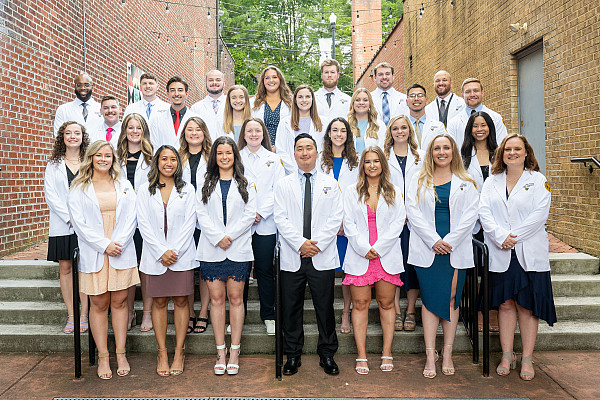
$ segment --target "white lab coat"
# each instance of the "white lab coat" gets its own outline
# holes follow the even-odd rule
[[[156,113],[156,118],[150,120],[149,126],[151,140],[155,153],[159,147],[166,144],[171,145],[178,150],[180,146],[180,138],[183,133],[183,129],[187,120],[193,116],[200,117],[188,108],[184,116],[181,120],[178,132],[175,134],[173,121],[169,106],[168,108],[153,110],[153,113]],[[210,132],[211,128],[207,122],[207,126]]]
[[[266,101],[256,110],[254,110],[254,104],[257,97],[251,97],[249,100],[251,109],[252,117],[260,119],[264,122],[264,115],[265,111]],[[291,115],[291,111],[289,107],[281,99],[280,116],[280,123],[286,119]]]
[[[279,155],[269,151],[265,148],[261,146],[255,154],[251,153],[247,146],[240,151],[241,159],[245,169],[245,175],[249,181],[254,182],[256,189],[256,193],[257,213],[261,215],[262,219],[258,224],[252,226],[252,233],[256,233],[260,235],[269,235],[276,234],[277,229],[275,224],[273,215],[274,201],[274,189],[277,182],[285,176],[285,170],[281,159]],[[255,155],[259,158],[254,160]]]
[[[321,120],[330,121],[335,118],[341,117],[347,120],[348,113],[350,109],[351,96],[344,93],[336,87],[333,91],[334,94],[331,99],[331,107],[328,106],[327,102],[326,93],[330,93],[322,86],[315,94],[315,97],[318,113],[321,118]]]
[[[102,141],[106,140],[106,135],[108,127],[104,121],[104,119],[96,120],[88,124],[88,132],[90,144],[96,142],[94,141],[102,140]],[[116,149],[117,148],[119,136],[120,136],[122,123],[118,121],[113,127],[112,136],[110,142],[112,146]]]
[[[382,120],[378,118],[377,123],[379,127],[377,135],[377,139],[366,136],[366,130],[364,134],[365,149],[370,146],[379,146],[383,151],[386,134],[386,126]],[[353,138],[356,144],[357,137],[355,135]],[[352,135],[352,132],[347,133]]]
[[[105,238],[101,213],[93,185],[91,181],[86,190],[82,191],[80,186],[70,189],[68,202],[71,222],[78,237],[78,242],[80,254],[79,272],[92,273],[100,271],[104,263],[105,250],[112,241],[122,244],[122,254],[116,257],[109,256],[110,265],[116,269],[129,269],[137,266],[137,258],[134,244],[132,238],[136,228],[136,194],[128,180],[121,178],[114,182],[117,200],[116,211],[116,221],[111,238]]]
[[[451,120],[448,120],[447,131],[455,140],[459,149],[460,150],[464,141],[465,129],[470,116],[464,110]],[[488,113],[492,119],[496,132],[496,139],[498,146],[507,135],[507,129],[500,114],[484,106],[483,105],[481,111]]]
[[[441,239],[451,245],[450,262],[453,268],[459,269],[474,268],[472,242],[472,233],[474,225],[478,217],[478,206],[479,200],[477,191],[471,182],[462,180],[453,174],[449,199],[450,217],[450,231],[443,239],[438,235],[435,228],[435,198],[433,189],[421,188],[418,205],[416,199],[418,184],[418,175],[414,175],[406,192],[406,207],[408,218],[411,224],[411,234],[409,244],[409,252],[408,263],[420,267],[430,267],[434,260],[435,254],[432,248],[435,243]]]
[[[279,122],[276,136],[275,147],[278,155],[280,156],[284,166],[286,174],[290,174],[297,171],[297,165],[294,156],[294,143],[296,135],[291,126],[291,116],[289,116]],[[322,125],[322,130],[318,131],[312,122],[308,134],[314,138],[317,144],[317,150],[320,151],[323,149],[323,141],[324,135],[327,125]]]
[[[446,106],[448,110],[447,119],[447,124],[453,118],[457,115],[464,110],[465,103],[462,97],[458,95],[451,93],[444,99],[447,103]],[[439,115],[438,103],[437,102],[442,100],[438,96],[431,102],[427,105],[425,109],[427,114],[432,116],[433,119],[437,121],[441,121]]]
[[[471,160],[471,162],[467,171],[475,181],[477,185],[477,190],[480,195],[484,183],[483,174],[474,148],[473,150]],[[474,236],[480,231],[481,227],[480,223],[476,221],[473,231]]]
[[[336,237],[343,220],[343,212],[341,191],[336,180],[318,171],[314,177],[311,218],[311,240],[317,241],[316,246],[321,250],[312,259],[313,265],[316,270],[329,270],[337,268],[339,264]],[[279,181],[275,188],[275,197],[274,214],[275,222],[281,238],[280,266],[282,271],[296,272],[300,269],[301,258],[299,249],[307,239],[303,237],[303,219],[302,190],[300,186],[300,178],[297,172],[286,176]]]
[[[152,121],[156,117],[157,113],[154,112],[159,109],[169,109],[170,104],[164,101],[157,97],[151,102],[152,106],[151,110],[150,119],[148,119],[146,111],[148,102],[143,99],[137,102],[129,104],[125,109],[123,116],[123,120],[128,114],[136,113],[142,115],[146,122]]]
[[[426,153],[427,147],[432,140],[438,135],[447,133],[443,123],[436,120],[426,113],[426,119],[421,132],[421,143],[416,143],[420,146],[418,147]],[[416,133],[415,131],[415,140],[417,140]],[[413,123],[413,130],[415,128]]]
[[[199,263],[195,260],[196,250],[193,235],[196,222],[195,203],[195,193],[192,185],[186,184],[179,194],[174,186],[170,194],[166,210],[167,214],[167,235],[164,234],[164,206],[160,190],[158,187],[154,195],[150,194],[148,181],[140,189],[137,193],[136,205],[138,226],[143,239],[143,246],[140,264],[140,271],[150,275],[160,275],[166,272],[167,268],[176,271],[184,271],[197,267]],[[168,249],[178,255],[178,260],[168,268],[160,262],[161,257]]]
[[[218,182],[206,205],[202,201],[202,190],[196,192],[196,212],[201,231],[196,257],[197,260],[209,262],[219,262],[227,259],[238,262],[250,261],[254,260],[251,242],[251,227],[255,219],[257,210],[256,201],[256,189],[253,183],[249,181],[247,189],[249,195],[247,204],[244,202],[238,190],[237,182],[233,179],[226,198],[227,218],[227,225],[225,226],[223,220],[222,193]],[[221,249],[216,243],[228,235],[232,240],[231,246],[226,250]]]
[[[60,105],[56,111],[54,123],[54,133],[56,137],[59,130],[63,123],[70,121],[74,121],[79,123],[88,129],[88,124],[97,122],[97,120],[103,121],[100,115],[100,103],[96,102],[92,97],[87,102],[88,106],[87,107],[88,113],[87,122],[83,117],[82,111],[83,113],[82,101],[76,98],[73,101]]]
[[[425,156],[425,152],[421,149],[417,149],[417,153],[419,154],[419,159],[417,162],[416,158],[409,148],[407,153],[407,157],[405,169],[405,177],[402,173],[402,170],[392,147],[390,150],[390,154],[388,161],[390,172],[391,182],[399,188],[399,192],[402,196],[402,201],[404,202],[406,197],[405,193],[414,175],[419,173],[422,167]]]
[[[196,192],[200,191],[201,193],[204,183],[205,175],[207,167],[207,164],[204,156],[201,156],[198,166],[196,170]],[[191,180],[191,170],[189,160],[186,160],[182,169],[182,180],[189,184],[193,188]],[[200,230],[200,225],[198,221],[196,221],[196,228]]]
[[[358,173],[359,167],[358,165],[351,170],[350,169],[347,159],[344,159],[341,166],[339,175],[337,181],[340,188],[342,192],[342,197],[348,186],[352,185],[356,186],[358,179]],[[322,153],[319,153],[316,166],[318,171],[335,179],[334,175],[333,166],[328,173],[325,171],[321,164],[322,158]]]
[[[63,158],[57,163],[48,163],[45,171],[44,188],[45,199],[49,209],[49,237],[66,236],[74,233],[73,227],[69,224],[70,220],[68,205],[68,197],[69,193],[68,180],[65,162]]]
[[[222,136],[223,132],[222,126],[226,97],[223,93],[219,98],[219,105],[216,115],[212,107],[212,98],[208,96],[191,106],[190,111],[201,118],[206,124],[213,142],[220,136]],[[232,139],[233,135],[231,135]]]
[[[511,256],[511,250],[502,250],[502,244],[510,233],[517,235],[515,239],[517,243],[514,247],[519,262],[525,271],[550,271],[549,256],[549,242],[545,224],[549,214],[551,199],[550,191],[545,176],[539,172],[525,170],[507,199],[506,194],[506,173],[491,175],[484,184],[481,194],[479,217],[484,230],[484,239],[489,248],[490,266],[490,271],[497,272],[505,272],[509,267]]]
[[[398,115],[409,115],[410,110],[406,102],[407,95],[398,91],[393,87],[387,90],[388,96],[388,103],[390,110],[390,119]],[[377,111],[379,119],[383,120],[383,112],[382,107],[383,93],[384,91],[378,88],[371,92],[373,103]]]
[[[143,153],[141,153],[139,158],[137,161],[136,167],[134,175],[134,189],[137,193],[139,189],[143,184],[148,182],[148,174],[151,168],[146,163],[144,159]],[[125,164],[122,167],[121,173],[123,178],[127,179],[127,165],[125,160]]]
[[[368,269],[369,261],[365,256],[372,247],[378,253],[383,269],[388,273],[394,275],[404,271],[400,237],[406,216],[405,208],[400,195],[400,188],[394,187],[396,191],[395,205],[388,205],[382,195],[379,196],[376,212],[377,239],[372,246],[369,242],[369,231],[367,207],[364,200],[359,202],[356,185],[352,185],[344,191],[344,217],[343,221],[345,233],[350,245],[347,249],[343,267],[344,271],[352,275],[360,276],[365,274]]]

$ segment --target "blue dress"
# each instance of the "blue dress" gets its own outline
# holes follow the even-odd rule
[[[440,255],[436,254],[433,263],[429,268],[425,268],[416,266],[415,268],[421,290],[421,295],[422,301],[426,308],[439,317],[450,322],[450,301],[453,277],[456,270],[450,265],[450,254]],[[435,219],[436,231],[443,239],[450,231],[450,217],[449,200],[451,185],[451,181],[445,184],[434,187],[439,200],[436,201],[435,212]],[[457,284],[454,308],[459,308],[460,302],[466,276],[466,269],[456,269],[458,271]]]
[[[365,121],[357,121],[357,126],[360,132],[360,136],[358,137],[354,137],[355,147],[356,151],[358,155],[361,155],[365,148],[365,141],[366,133],[368,128],[368,124],[369,124],[368,120],[363,120]]]
[[[408,264],[409,245],[410,237],[410,229],[408,228],[408,224],[405,224],[402,232],[400,236],[403,261],[404,272],[401,273],[401,279],[404,284],[404,290],[407,291],[414,289],[419,289],[419,284],[414,265]],[[400,156],[396,155],[399,164],[403,175],[404,182],[406,183],[405,173],[406,167],[407,156]]]
[[[343,270],[342,266],[344,262],[345,256],[347,250],[348,240],[345,236],[341,235],[337,235],[337,246],[339,259],[340,263],[340,267],[336,268],[336,272],[342,272]],[[343,157],[334,157],[334,164],[333,168],[334,178],[338,180],[342,165],[344,161]]]
[[[267,128],[271,142],[271,145],[275,145],[276,134],[277,130],[280,120],[280,115],[281,105],[282,101],[281,100],[275,109],[276,110],[272,110],[268,103],[264,103],[264,122]]]

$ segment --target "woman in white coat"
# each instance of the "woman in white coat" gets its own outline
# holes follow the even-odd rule
[[[308,85],[299,85],[294,92],[290,116],[283,118],[278,126],[275,145],[278,154],[282,159],[286,170],[286,174],[290,174],[297,171],[297,165],[294,158],[294,140],[297,135],[301,133],[307,133],[311,135],[317,143],[318,150],[322,149],[324,124],[317,111],[317,106],[313,89]]]
[[[211,321],[217,347],[217,361],[214,367],[215,374],[220,375],[226,374],[233,375],[238,374],[241,335],[244,321],[243,293],[245,282],[249,278],[250,264],[253,259],[251,239],[251,228],[256,219],[256,187],[244,177],[244,168],[236,144],[228,136],[220,136],[214,143],[208,160],[206,177],[202,190],[197,190],[196,201],[196,210],[201,229],[201,234],[196,257],[200,262],[201,275],[208,285],[211,302]],[[225,343],[225,301],[227,296],[229,303],[229,317],[231,328],[231,345],[229,363],[225,365],[226,350]]]
[[[253,117],[261,119],[265,124],[269,133],[271,144],[275,145],[277,129],[280,122],[290,115],[290,109],[292,105],[292,93],[287,84],[283,74],[280,69],[272,65],[265,68],[262,72],[258,82],[256,95],[250,101]]]
[[[127,297],[129,288],[140,283],[135,248],[132,238],[136,227],[136,216],[135,207],[136,195],[129,181],[121,176],[121,169],[114,150],[109,142],[99,140],[90,145],[80,168],[79,175],[73,182],[69,196],[69,209],[71,221],[78,238],[79,251],[80,290],[90,296],[90,327],[99,351],[97,375],[102,379],[109,379],[113,376],[109,364],[108,343],[108,312],[110,307],[116,347],[117,375],[124,376],[129,374],[130,368],[125,353],[128,317]]]
[[[506,137],[497,149],[497,155],[491,169],[491,175],[482,188],[479,214],[490,256],[490,307],[499,307],[499,322],[502,359],[496,370],[498,375],[508,375],[516,366],[516,357],[513,351],[514,335],[518,318],[522,349],[520,378],[524,380],[531,380],[535,376],[532,359],[540,317],[551,326],[557,321],[550,278],[549,243],[545,225],[549,214],[551,198],[550,187],[544,175],[540,173],[532,148],[524,136],[513,134]]]
[[[367,374],[369,370],[366,357],[366,342],[369,307],[371,300],[371,286],[375,287],[383,336],[383,345],[380,369],[384,372],[393,371],[392,347],[395,315],[394,302],[396,287],[403,285],[399,275],[403,271],[400,238],[406,216],[406,211],[397,187],[391,183],[389,167],[383,152],[378,146],[370,146],[362,153],[359,168],[358,183],[348,186],[344,194],[344,230],[350,244],[344,262],[345,277],[343,283],[350,286],[353,305],[352,320],[358,355],[355,368],[358,374]]]
[[[459,151],[453,138],[446,134],[439,134],[428,145],[423,165],[419,174],[413,177],[406,192],[406,209],[411,228],[408,263],[415,266],[421,292],[422,304],[422,317],[427,358],[423,374],[427,378],[435,378],[437,352],[435,348],[437,330],[441,317],[444,336],[442,371],[445,375],[453,375],[455,371],[452,359],[452,350],[459,314],[458,309],[466,275],[466,269],[474,267],[473,253],[471,240],[473,228],[478,216],[478,193],[474,182],[463,166]]]
[[[220,133],[218,136],[227,135],[233,138],[237,144],[240,135],[241,127],[245,120],[246,120],[252,116],[250,102],[249,94],[244,85],[234,85],[227,90],[226,99],[223,115],[223,120],[217,122]]]
[[[184,367],[184,348],[189,310],[188,297],[193,291],[193,269],[197,266],[193,234],[196,222],[195,212],[195,192],[190,184],[183,181],[180,157],[175,148],[169,145],[162,145],[153,158],[147,183],[142,186],[138,192],[137,207],[138,223],[144,242],[140,270],[147,275],[147,294],[153,299],[152,314],[155,335],[158,345],[157,374],[161,376],[176,375],[183,373]],[[169,298],[173,298],[176,342],[173,363],[169,369],[166,344]]]
[[[358,154],[361,154],[363,150],[367,147],[375,145],[383,148],[386,126],[381,119],[378,118],[378,114],[373,102],[370,92],[364,88],[359,88],[354,93],[350,102],[350,107],[348,115],[348,120],[354,137],[355,147]]]
[[[276,228],[273,215],[274,201],[274,188],[276,183],[285,176],[285,170],[280,156],[272,151],[267,128],[261,120],[254,118],[250,118],[244,122],[238,143],[241,158],[247,179],[255,184],[257,193],[256,198],[257,208],[256,217],[252,227],[252,246],[254,257],[254,273],[257,280],[260,305],[260,316],[265,325],[267,334],[275,335],[275,286],[273,268],[273,258],[276,241]],[[246,286],[243,301],[247,302],[248,283]]]
[[[188,119],[184,125],[180,139],[180,144],[179,153],[183,167],[183,172],[182,179],[187,183],[192,185],[195,192],[203,187],[207,161],[212,145],[212,140],[206,123],[199,117],[194,116]],[[206,282],[200,278],[200,270],[198,266],[194,271],[194,284],[198,284],[200,297],[200,310],[197,318],[194,309],[194,291],[188,296],[189,311],[189,319],[187,333],[203,333],[207,330],[208,322],[208,311],[210,299]],[[201,233],[200,226],[197,222],[193,236],[196,247],[197,247]]]
[[[384,153],[388,160],[390,167],[391,180],[394,185],[400,188],[401,194],[400,200],[404,203],[406,190],[413,176],[419,172],[422,166],[424,157],[424,151],[419,150],[412,124],[407,116],[400,115],[394,117],[390,120],[386,130],[386,138],[384,144]],[[409,224],[405,224],[400,236],[402,249],[404,272],[400,275],[406,292],[407,304],[405,315],[403,315],[400,306],[400,287],[397,288],[394,304],[396,313],[395,320],[395,331],[414,331],[416,327],[416,302],[419,292],[419,285],[417,276],[413,265],[408,264],[410,233]]]
[[[359,158],[355,149],[353,137],[348,123],[344,118],[338,117],[332,120],[327,127],[323,143],[323,148],[319,155],[317,162],[317,167],[322,172],[332,177],[338,181],[338,185],[342,190],[342,195],[349,185],[355,184],[358,180],[359,168],[358,170]],[[344,300],[340,328],[340,333],[347,334],[351,332],[350,309],[352,300],[349,285],[342,285],[342,291]],[[344,228],[342,223],[337,236],[337,245],[340,267],[335,270],[342,273],[344,260],[348,243],[348,240],[344,234]]]
[[[133,113],[126,116],[123,121],[116,151],[119,162],[122,168],[122,176],[127,178],[137,193],[140,187],[149,180],[147,178],[153,154],[153,148],[150,139],[150,134],[147,123],[143,116],[137,113]],[[148,331],[152,329],[151,309],[152,307],[152,298],[147,296],[145,292],[146,286],[146,280],[144,274],[140,273],[143,304],[143,316],[140,328],[142,332]],[[136,288],[131,286],[128,296],[128,305],[129,311],[128,330],[137,323],[136,312],[135,314],[134,305]],[[133,239],[134,241],[138,263],[141,258],[142,248],[142,238],[138,228],[136,230]]]
[[[59,262],[59,279],[62,297],[68,312],[66,325],[62,331],[66,334],[73,333],[75,328],[73,319],[74,315],[72,274],[72,263],[73,253],[77,245],[77,237],[73,229],[68,208],[68,198],[69,188],[73,180],[78,174],[79,169],[90,141],[84,126],[74,121],[70,121],[62,124],[59,129],[53,147],[52,154],[46,168],[44,183],[44,192],[49,211],[49,235],[47,261]],[[80,332],[86,332],[88,328],[88,297],[80,292],[80,298],[82,314],[79,328]]]

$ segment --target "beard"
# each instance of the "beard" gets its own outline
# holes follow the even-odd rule
[[[213,90],[209,88],[207,88],[208,93],[212,95],[217,95],[222,94],[223,90],[224,89]]]
[[[449,87],[444,88],[444,89],[435,87],[435,90],[438,96],[444,96],[448,94],[450,92],[451,88]]]
[[[336,80],[331,83],[329,83],[324,80],[323,79],[323,84],[324,88],[329,89],[335,89],[337,87],[338,81],[339,80]]]
[[[75,91],[76,97],[82,101],[83,102],[87,102],[92,96],[92,92],[94,92],[90,89],[85,97],[80,95],[80,94],[76,89]]]

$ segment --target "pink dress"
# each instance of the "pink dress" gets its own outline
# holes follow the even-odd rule
[[[400,278],[400,274],[391,275],[384,270],[379,257],[375,259],[369,260],[369,264],[366,273],[360,276],[346,274],[342,283],[345,285],[364,286],[371,285],[383,279],[385,281],[398,286],[404,285]],[[372,211],[367,204],[368,227],[369,231],[369,244],[372,245],[377,241],[376,213]]]

